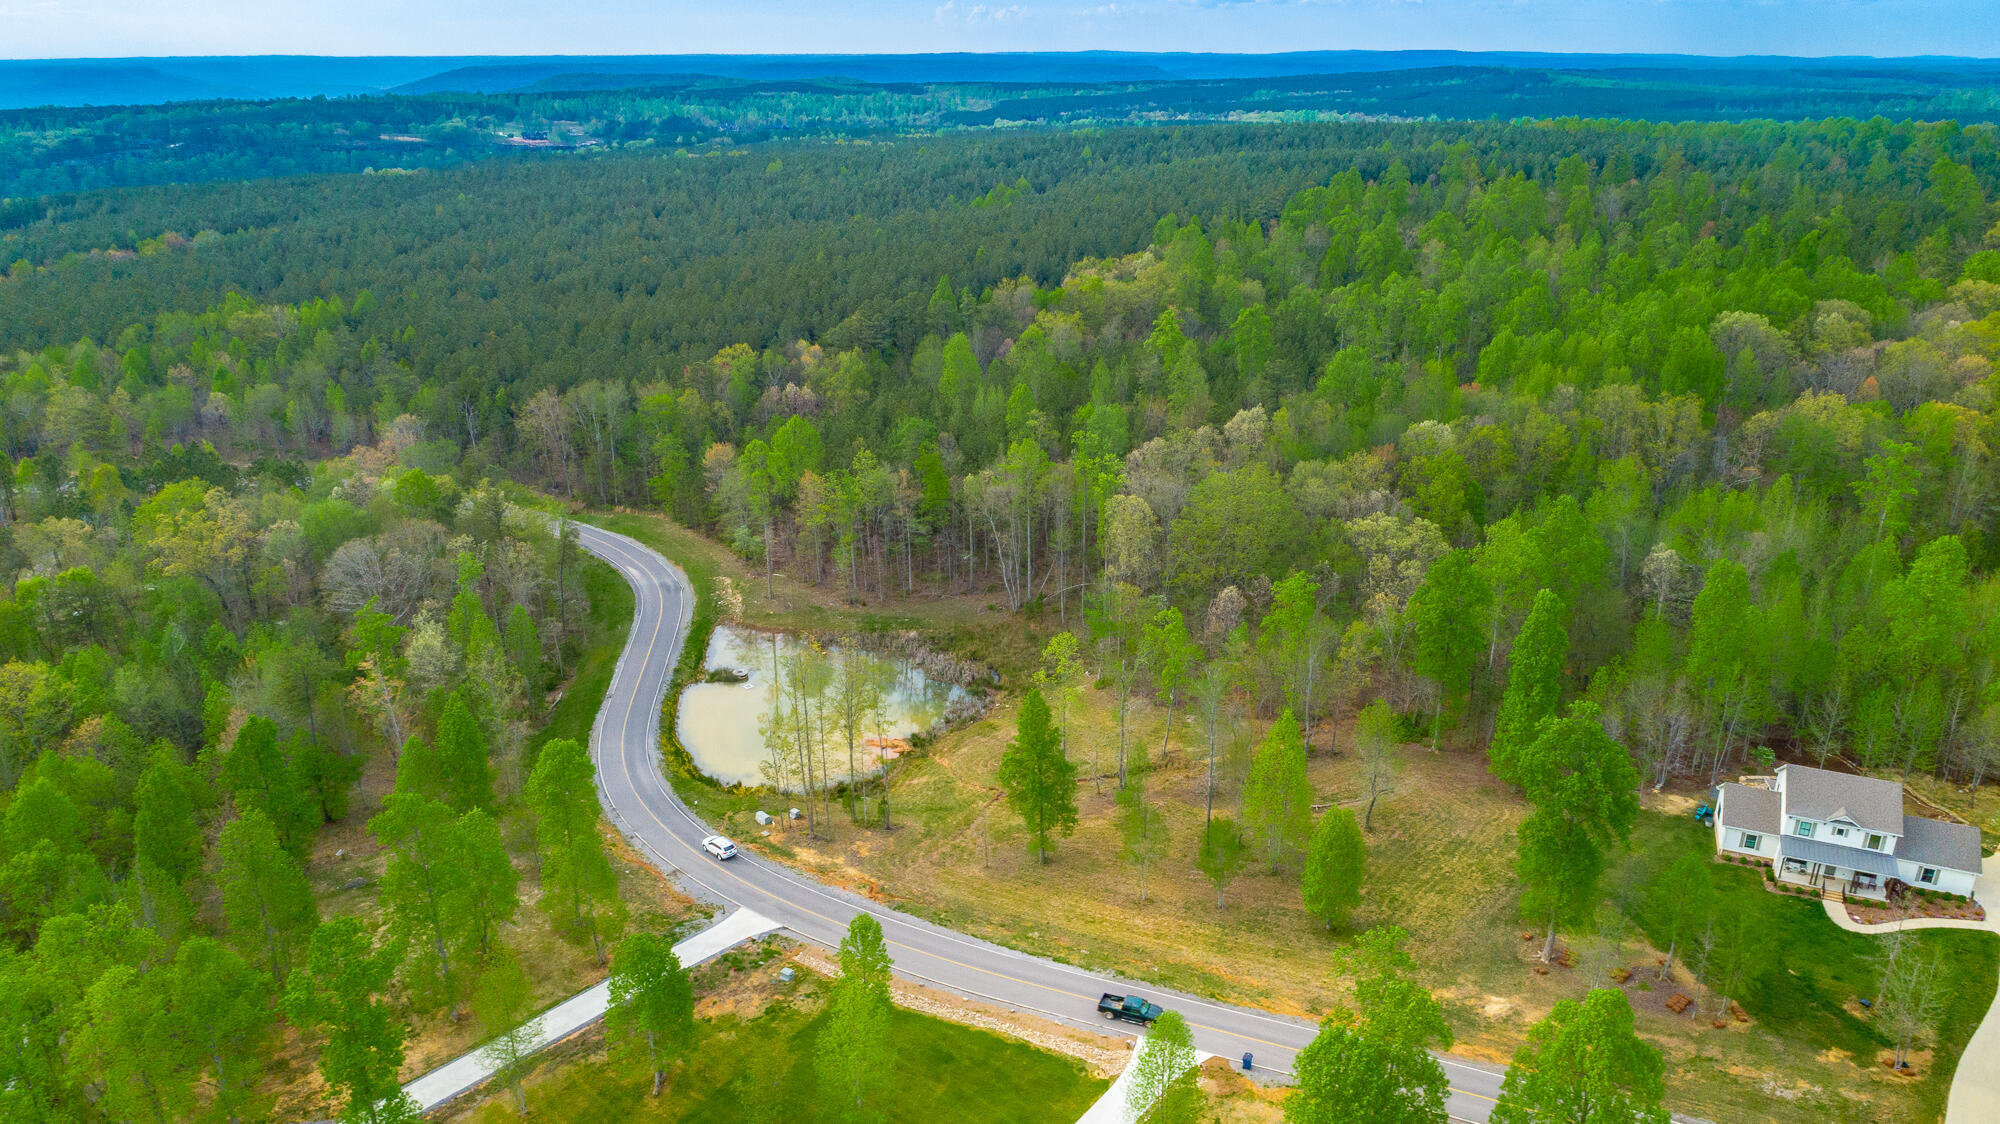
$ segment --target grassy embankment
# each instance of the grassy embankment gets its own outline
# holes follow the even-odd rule
[[[697,970],[698,1034],[687,1060],[661,1098],[650,1097],[650,1072],[642,1056],[608,1048],[603,1029],[595,1029],[556,1050],[553,1059],[525,1088],[531,1118],[544,1121],[635,1121],[746,1124],[817,1119],[821,1101],[814,1066],[818,1036],[825,1024],[826,980],[802,969],[791,984],[778,983],[769,945],[737,950]],[[1102,1093],[1109,1081],[1088,1075],[1081,1063],[1002,1036],[898,1008],[893,1014],[895,1053],[890,1076],[893,1098],[884,1116],[891,1121],[935,1120],[942,1105],[976,1106],[975,1118],[994,1124],[1068,1124]],[[448,1119],[494,1124],[519,1118],[510,1092],[491,1091],[482,1103],[461,1105]]]
[[[394,783],[394,755],[380,747],[370,758],[346,819],[323,829],[306,867],[324,917],[355,914],[379,922],[378,887],[386,857],[365,827]],[[530,742],[519,774],[531,767],[533,750],[552,737],[586,738],[633,617],[634,599],[630,586],[608,565],[588,559],[580,576],[591,603],[583,647],[570,680]],[[605,972],[587,947],[579,947],[558,937],[537,902],[537,864],[532,817],[517,803],[506,803],[501,810],[503,837],[521,880],[522,906],[512,925],[503,929],[502,939],[531,970],[535,1006],[545,1008],[601,980]],[[699,918],[699,909],[639,861],[613,832],[606,832],[619,878],[619,893],[630,909],[629,929],[671,932]],[[476,1019],[452,1020],[442,1012],[405,1013],[413,1023],[402,1077],[411,1079],[476,1045],[483,1035]],[[288,1034],[271,1079],[280,1119],[310,1119],[318,1115],[320,1084],[308,1052]]]
[[[1710,836],[1692,822],[1686,798],[1651,798],[1630,847],[1608,878],[1597,933],[1564,935],[1578,966],[1537,974],[1512,872],[1515,828],[1527,811],[1523,800],[1490,777],[1478,752],[1409,750],[1395,790],[1375,810],[1364,901],[1345,932],[1329,933],[1302,911],[1295,869],[1247,872],[1228,887],[1223,909],[1192,862],[1203,816],[1206,746],[1197,719],[1177,713],[1172,752],[1162,757],[1163,712],[1135,700],[1127,736],[1148,746],[1158,766],[1149,784],[1166,818],[1171,844],[1140,899],[1137,875],[1121,856],[1109,764],[1117,741],[1115,699],[1108,690],[1090,689],[1071,713],[1073,755],[1086,764],[1079,826],[1047,867],[1028,861],[1022,831],[993,782],[999,756],[1014,729],[1011,699],[926,752],[900,759],[893,772],[897,831],[869,831],[836,818],[833,842],[811,841],[787,824],[766,841],[751,824],[750,811],[778,806],[767,793],[722,791],[695,778],[679,777],[680,790],[726,831],[827,878],[876,893],[918,914],[1014,947],[1211,996],[1312,1016],[1340,999],[1343,983],[1328,965],[1353,930],[1391,921],[1409,930],[1427,982],[1446,1003],[1464,1052],[1503,1062],[1553,1002],[1611,982],[1612,971],[1625,968],[1641,1031],[1668,1053],[1670,1104],[1714,1119],[1912,1120],[1938,1115],[1955,1059],[1991,999],[1998,948],[1985,934],[1938,932],[1920,938],[1947,959],[1950,978],[1966,981],[1954,996],[1939,1050],[1914,1079],[1891,1076],[1874,1058],[1886,1042],[1855,1001],[1873,995],[1878,941],[1833,927],[1818,903],[1769,894],[1750,871],[1717,866],[1723,908],[1751,913],[1768,940],[1741,1000],[1752,1021],[1720,1028],[1664,1007],[1675,991],[1700,992],[1683,967],[1672,982],[1647,983],[1660,953],[1645,937],[1642,903],[1649,878],[1683,848],[1707,849]],[[722,546],[660,520],[625,515],[617,525],[681,563],[703,590],[720,575],[756,588],[745,600],[749,623],[777,626],[838,617],[842,610],[781,579],[773,600]],[[1356,803],[1362,791],[1353,759],[1322,754],[1311,761],[1310,776],[1320,799]],[[1026,649],[1039,640],[1015,618],[965,621],[963,602],[937,602],[950,627],[928,631],[984,633]],[[1244,750],[1262,728],[1247,721],[1227,742],[1217,808],[1235,811]],[[1017,684],[1031,653],[1008,676]]]

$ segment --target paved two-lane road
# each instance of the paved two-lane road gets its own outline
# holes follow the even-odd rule
[[[711,831],[684,806],[665,781],[660,764],[658,726],[662,701],[682,648],[694,597],[683,574],[657,553],[627,537],[579,524],[582,546],[620,570],[635,591],[636,609],[630,634],[590,738],[602,800],[613,822],[644,852],[719,902],[755,909],[805,940],[830,948],[838,945],[852,917],[865,910],[881,922],[897,973],[937,987],[1098,1031],[1133,1033],[1123,1024],[1104,1024],[1094,1013],[1101,992],[1135,993],[1184,1013],[1199,1049],[1232,1059],[1251,1052],[1259,1069],[1291,1070],[1296,1054],[1316,1033],[1309,1022],[1104,976],[962,935],[826,885],[747,853],[718,864],[699,849],[699,840]],[[1441,1055],[1451,1086],[1448,1110],[1455,1119],[1482,1124],[1487,1120],[1502,1077],[1494,1070]]]

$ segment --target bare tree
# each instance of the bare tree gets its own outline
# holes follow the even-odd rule
[[[1878,1018],[1895,1044],[1894,1066],[1901,1070],[1911,1049],[1934,1028],[1944,1009],[1945,992],[1941,984],[1941,963],[1937,953],[1926,954],[1919,950],[1906,932],[1897,931],[1884,938],[1882,966],[1879,971]]]

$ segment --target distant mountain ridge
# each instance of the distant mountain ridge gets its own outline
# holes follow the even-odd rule
[[[296,56],[215,56],[92,59],[0,60],[0,110],[40,106],[137,105],[184,101],[442,92],[488,93],[574,87],[603,90],[658,82],[663,76],[782,80],[841,78],[874,83],[992,82],[996,83],[1115,82],[1276,77],[1462,67],[1582,70],[1724,69],[1909,71],[1990,76],[2000,74],[2000,59],[1923,56],[1901,58],[1578,54],[1440,51],[1307,51],[1272,54],[1142,53],[1121,51],[848,55],[452,56],[370,57]]]

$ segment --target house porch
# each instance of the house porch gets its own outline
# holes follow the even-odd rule
[[[1843,895],[1874,900],[1886,900],[1886,879],[1876,874],[1798,858],[1786,858],[1777,863],[1776,876],[1779,881],[1790,885],[1805,886],[1822,892],[1835,891]]]

